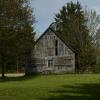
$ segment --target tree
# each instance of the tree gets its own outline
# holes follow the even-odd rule
[[[99,56],[100,58],[100,15],[95,12],[97,11],[90,10],[86,8],[85,11],[85,15],[87,19],[87,23],[86,24],[88,28],[89,32],[89,36],[91,37],[91,41],[94,45],[96,53],[97,63],[98,63],[99,58],[100,60]],[[99,62],[100,62],[100,61],[99,60]]]
[[[98,29],[96,33],[95,40],[96,44],[97,56],[100,57],[100,29]]]
[[[18,62],[16,61],[20,58],[21,59],[25,58],[26,60],[27,61],[30,56],[32,52],[32,48],[34,40],[34,30],[32,26],[35,21],[34,16],[32,14],[32,10],[29,5],[29,0],[0,0],[0,31],[0,62],[2,69],[2,77],[4,77],[4,69],[8,62]]]
[[[90,60],[89,56],[91,55],[93,57],[90,57],[95,59],[95,51],[94,53],[90,53],[94,51],[94,49],[93,45],[92,45],[90,40],[92,39],[90,38],[88,29],[86,25],[87,20],[84,14],[84,10],[82,8],[81,4],[79,2],[75,3],[74,4],[71,0],[71,2],[67,3],[67,5],[63,6],[59,13],[57,14],[56,15],[55,19],[57,28],[56,28],[58,32],[62,35],[64,39],[67,43],[68,44],[74,48],[77,53],[76,58],[77,70],[81,70],[83,71],[87,70],[87,68],[95,64],[95,60]]]
[[[95,45],[97,37],[98,32],[97,34],[98,29],[100,26],[100,15],[97,14],[96,11],[89,10],[86,8],[85,7],[85,12],[84,12],[87,19],[87,23],[86,24],[88,28],[90,37],[91,37],[91,40]]]

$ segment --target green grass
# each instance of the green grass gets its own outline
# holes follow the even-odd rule
[[[70,74],[66,75],[54,75],[36,76],[24,77],[6,78],[2,80],[1,78],[0,81],[0,100],[100,100],[100,74],[74,74]]]

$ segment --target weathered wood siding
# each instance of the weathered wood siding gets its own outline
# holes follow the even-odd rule
[[[51,71],[56,73],[63,72],[74,72],[75,68],[75,54],[56,36],[55,33],[54,33],[50,30],[35,44],[33,54],[33,61],[36,67],[37,67],[37,71],[40,72],[46,71],[47,70],[51,70]],[[48,62],[48,60],[51,65],[49,67]],[[54,46],[58,45],[57,46],[57,47]]]

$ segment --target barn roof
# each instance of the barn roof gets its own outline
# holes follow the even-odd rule
[[[50,30],[62,41],[65,45],[75,53],[77,53],[77,52],[70,44],[66,43],[59,33],[57,32],[51,27],[54,23],[52,23],[44,32],[36,41],[34,44],[34,47],[42,37]]]

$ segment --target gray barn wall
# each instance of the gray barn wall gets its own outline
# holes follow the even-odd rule
[[[64,72],[74,72],[75,68],[75,55],[62,41],[50,30],[35,44],[33,52],[33,61],[35,65],[37,68],[37,72],[42,72],[46,70],[49,70],[55,73]],[[55,56],[55,40],[59,41],[58,42],[58,54],[59,55]],[[48,66],[48,60],[53,60],[53,66],[49,67]]]

